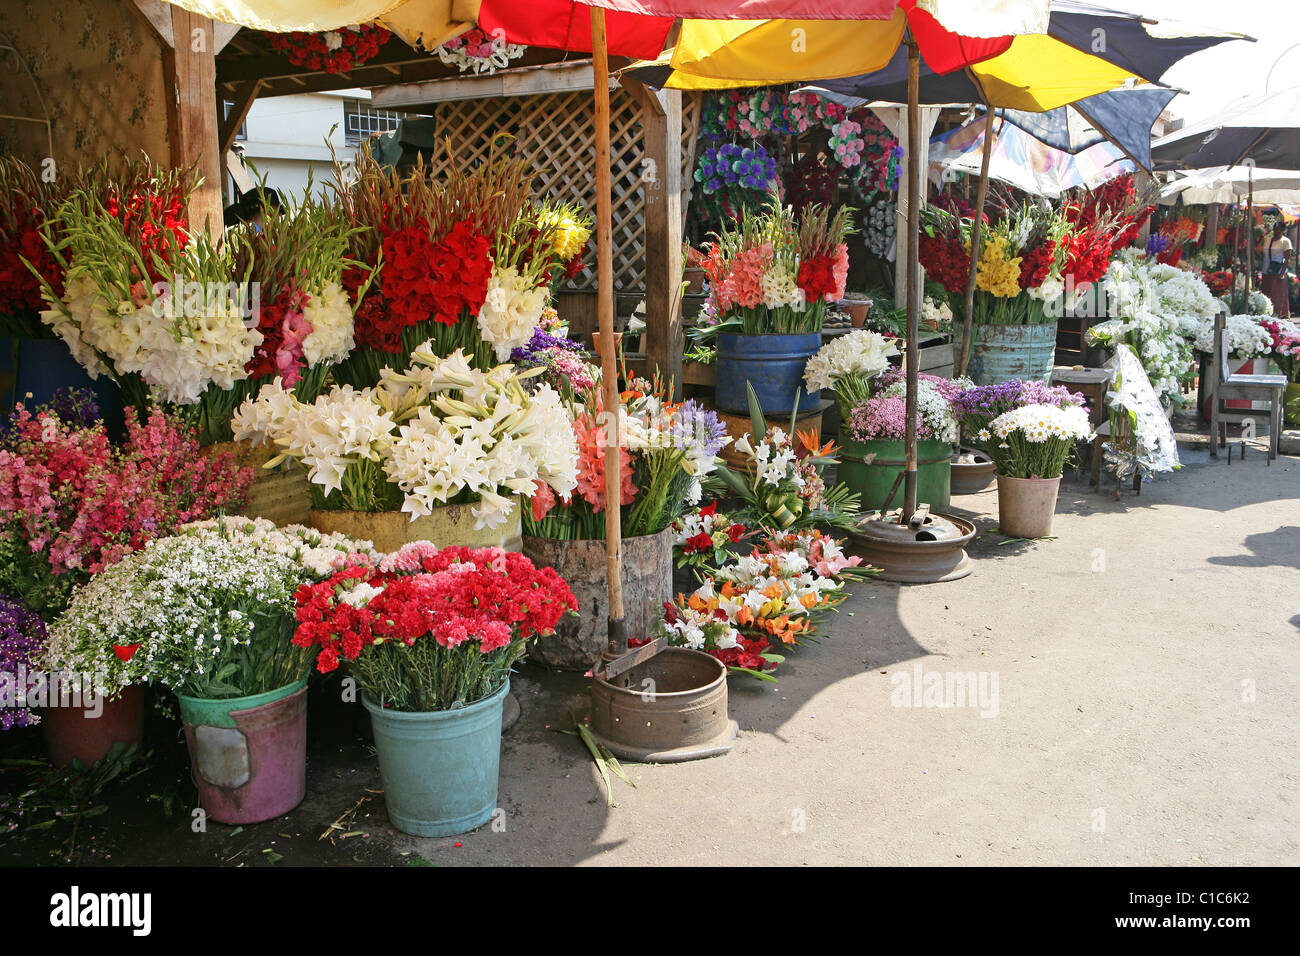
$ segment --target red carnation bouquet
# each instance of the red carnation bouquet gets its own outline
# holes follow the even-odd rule
[[[292,64],[313,71],[322,71],[326,73],[343,73],[363,65],[377,56],[382,46],[392,37],[389,31],[375,24],[363,24],[353,27],[320,33],[294,32],[283,34],[270,34],[271,45],[276,50],[285,53]]]
[[[476,367],[489,370],[499,361],[478,320],[494,283],[503,287],[504,300],[545,287],[566,262],[554,254],[555,231],[541,223],[545,212],[531,193],[532,167],[529,160],[495,156],[470,171],[452,162],[437,177],[421,162],[408,172],[381,165],[363,145],[348,187],[336,187],[342,217],[355,228],[349,241],[348,257],[353,263],[343,271],[342,283],[354,303],[356,352],[334,370],[338,381],[358,387],[375,386],[382,370],[427,341],[434,354],[449,355],[460,347]],[[525,344],[532,333],[530,327],[518,344]],[[544,305],[545,295],[532,297]]]
[[[563,614],[577,611],[577,602],[567,585],[551,567],[538,569],[525,556],[495,548],[437,547],[428,542],[414,542],[386,556],[377,567],[356,566],[340,571],[319,583],[301,586],[296,596],[298,626],[292,643],[301,647],[318,646],[317,667],[322,673],[337,669],[340,659],[348,661],[365,695],[377,706],[408,712],[441,711],[483,700],[499,689],[533,637],[551,633]]]

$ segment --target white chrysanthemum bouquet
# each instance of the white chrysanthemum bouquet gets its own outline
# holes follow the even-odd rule
[[[834,390],[842,414],[846,417],[850,409],[871,396],[871,381],[889,368],[889,358],[899,354],[896,343],[873,331],[859,330],[830,340],[806,363],[804,377],[808,392],[814,392],[829,388]]]
[[[315,507],[333,510],[376,511],[401,510],[416,518],[443,504],[471,504],[478,528],[497,528],[514,512],[516,495],[533,496],[539,480],[562,496],[576,488],[578,451],[571,422],[558,393],[544,384],[529,394],[512,365],[504,364],[487,371],[472,368],[461,349],[444,359],[422,347],[411,354],[412,368],[401,374],[385,368],[376,387],[356,390],[347,385],[329,390],[310,405],[299,401],[274,382],[238,410],[234,421],[236,437],[270,442],[279,453],[267,466],[292,457],[308,467]]]
[[[1079,406],[1061,406],[1033,404],[1013,409],[997,417],[979,435],[994,462],[998,473],[1012,478],[1057,478],[1063,474],[1064,466],[1075,443],[1093,437],[1087,410]]]

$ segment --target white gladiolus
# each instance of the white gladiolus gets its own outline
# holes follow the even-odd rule
[[[838,380],[850,377],[865,379],[873,378],[888,369],[890,357],[898,354],[898,348],[894,342],[875,332],[867,330],[860,330],[833,338],[821,347],[805,365],[804,380],[809,391],[833,388]]]
[[[477,317],[482,338],[494,347],[498,361],[508,360],[512,350],[527,345],[546,305],[547,291],[545,287],[534,287],[534,280],[513,267],[494,269],[488,283],[487,295]]]
[[[354,349],[354,318],[352,306],[346,292],[338,282],[329,282],[320,290],[309,294],[307,301],[302,308],[302,314],[312,327],[312,331],[303,339],[303,357],[310,368],[323,363],[333,364],[343,360]]]

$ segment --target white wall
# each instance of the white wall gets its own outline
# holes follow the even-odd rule
[[[246,121],[247,139],[236,141],[244,147],[245,162],[256,169],[256,179],[265,176],[267,185],[291,196],[300,197],[307,187],[309,169],[315,191],[334,177],[333,161],[326,139],[332,144],[342,162],[350,165],[356,150],[345,143],[344,124],[344,100],[348,98],[369,99],[368,91],[348,90],[331,93],[309,93],[259,99],[254,102]]]

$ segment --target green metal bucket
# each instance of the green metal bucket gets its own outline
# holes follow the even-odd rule
[[[421,837],[448,836],[468,832],[490,820],[497,804],[503,704],[510,685],[508,680],[489,697],[459,709],[424,712],[404,712],[383,708],[363,693],[362,702],[370,716],[383,781],[387,811],[392,824],[404,832]]]
[[[878,439],[859,441],[845,438],[842,443],[838,479],[861,496],[861,506],[864,511],[880,510],[884,506],[896,479],[905,469],[905,445],[904,441]],[[927,438],[917,442],[917,461],[918,503],[929,504],[934,511],[944,511],[949,507],[951,492],[951,464],[952,446],[949,442]],[[889,508],[902,507],[905,484],[901,480],[888,503]]]

